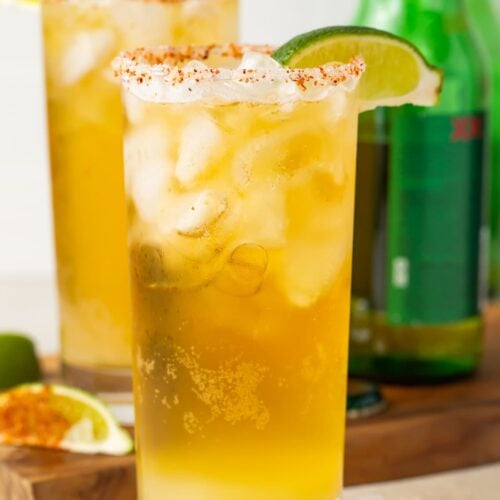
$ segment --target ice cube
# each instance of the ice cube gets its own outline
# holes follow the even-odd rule
[[[190,259],[178,252],[168,240],[157,245],[139,244],[132,248],[131,257],[132,268],[140,283],[147,288],[168,290],[169,289],[189,290],[198,288],[207,284],[217,275],[223,264],[221,255],[214,254],[203,262]]]
[[[163,2],[111,2],[108,8],[111,16],[111,20],[117,28],[123,37],[128,48],[160,45],[166,42],[169,33],[171,33],[172,19],[170,4]]]
[[[218,7],[212,2],[206,2],[202,3],[198,2],[189,1],[187,2],[182,2],[181,8],[184,16],[191,19],[204,18],[212,16],[216,13],[222,15],[220,12],[220,9],[225,7]]]
[[[292,243],[284,250],[283,267],[283,281],[286,295],[294,305],[303,308],[307,308],[315,304],[333,283],[339,272],[346,263],[350,247],[347,243],[342,241],[330,242],[317,240],[312,242]]]
[[[126,175],[133,174],[142,168],[145,163],[158,162],[164,162],[171,167],[171,172],[173,172],[171,157],[171,152],[172,144],[171,137],[167,129],[160,124],[152,123],[146,126],[132,127],[125,133],[124,140],[124,154]]]
[[[281,186],[276,186],[271,183],[265,183],[250,190],[241,197],[241,221],[239,224],[239,231],[240,237],[244,240],[253,242],[266,248],[281,248],[286,243],[286,234],[287,216],[285,208],[285,195]]]
[[[238,297],[247,297],[256,294],[259,290],[263,282],[268,265],[268,255],[265,249],[258,245],[252,244],[241,244],[231,254],[226,264],[221,272],[214,281],[216,288],[227,294]]]
[[[104,28],[77,32],[69,41],[68,45],[61,59],[59,79],[63,85],[72,85],[76,83],[89,73],[92,69],[102,64],[113,55],[116,41],[113,31]]]
[[[276,126],[271,132],[266,132],[257,137],[238,150],[233,160],[232,169],[232,175],[238,187],[242,190],[254,189],[256,184],[284,181],[314,166],[324,162],[328,158],[324,153],[324,142],[317,136],[322,134],[309,124],[297,124],[285,121],[280,126]]]
[[[227,197],[223,192],[215,190],[208,189],[201,192],[196,198],[193,203],[188,206],[177,222],[175,229],[179,235],[192,238],[198,238],[206,235],[208,236],[213,228],[228,209],[228,201]]]
[[[224,147],[223,140],[223,134],[208,114],[201,114],[187,124],[182,133],[179,156],[175,172],[176,178],[182,185],[191,186],[201,176],[213,167],[218,158],[223,154]]]
[[[168,191],[171,185],[173,166],[170,154],[171,146],[169,136],[160,125],[151,124],[150,126],[134,128],[127,132],[124,139],[124,148],[126,185],[127,191],[132,198],[141,218],[150,223],[159,216]]]
[[[330,169],[333,179],[336,185],[340,186],[344,185],[347,179],[348,173],[348,167],[347,162],[341,159],[333,163]]]
[[[239,148],[233,160],[232,169],[233,177],[237,185],[242,192],[248,192],[254,190],[257,185],[268,182],[276,175],[276,170],[284,156],[283,147],[283,135],[277,132],[273,133],[263,134],[250,141],[244,146]]]
[[[327,102],[329,106],[332,113],[332,117],[335,119],[339,119],[347,116],[348,111],[347,108],[348,104],[351,103],[351,99],[348,98],[347,93],[339,90],[331,94]]]
[[[162,250],[156,247],[148,245],[138,245],[132,249],[131,256],[131,262],[134,273],[143,284],[149,287],[159,287],[163,283],[167,281],[167,279],[163,265]]]
[[[221,189],[209,189],[196,193],[169,193],[160,218],[154,222],[153,234],[158,235],[175,253],[191,262],[192,265],[206,270],[206,275],[213,275],[215,266],[216,271],[220,270],[219,262],[224,263],[230,249],[230,244],[235,238],[240,216],[239,210],[230,194],[223,191],[221,185]]]
[[[276,70],[281,70],[284,68],[278,62],[268,55],[258,52],[250,51],[243,55],[239,68],[242,69],[258,69],[265,70],[263,69]]]
[[[127,120],[130,124],[136,125],[140,123],[144,117],[144,113],[145,103],[137,97],[130,92],[123,92],[123,102],[126,114]]]
[[[145,163],[142,167],[137,170],[131,182],[130,193],[139,215],[141,219],[147,222],[154,222],[157,218],[161,216],[166,194],[169,186],[168,166],[167,168],[164,163]]]
[[[325,198],[314,180],[315,176],[311,175],[310,179],[288,191],[287,198],[287,206],[290,218],[287,230],[288,241],[283,250],[282,269],[282,285],[285,293],[294,305],[304,308],[310,307],[334,286],[350,258],[353,221],[353,181],[334,199]]]

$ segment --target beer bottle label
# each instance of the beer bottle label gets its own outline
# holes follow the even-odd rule
[[[412,107],[406,107],[395,111],[392,119],[389,197],[387,274],[388,280],[387,309],[389,325],[416,324],[439,324],[456,322],[478,315],[478,295],[481,253],[480,238],[482,219],[484,114],[448,115],[433,115]]]

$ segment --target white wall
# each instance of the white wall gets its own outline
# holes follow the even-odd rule
[[[0,330],[8,328],[29,330],[43,340],[43,350],[48,351],[56,348],[55,321],[55,302],[53,284],[53,254],[48,171],[45,138],[39,17],[37,9],[12,5],[0,5]],[[329,24],[341,24],[349,22],[358,0],[242,0],[242,41],[249,42],[278,44],[301,32]]]
[[[43,111],[43,94],[40,37],[37,10],[32,8],[0,7],[0,275],[45,273],[50,269],[52,249],[50,239],[49,191]]]
[[[241,0],[242,30],[242,40],[246,42],[280,44],[292,37],[302,32],[329,25],[348,24],[358,3],[358,0]]]

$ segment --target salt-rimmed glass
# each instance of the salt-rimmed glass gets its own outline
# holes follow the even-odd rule
[[[122,168],[122,117],[119,82],[114,79],[110,63],[120,50],[147,44],[169,43],[173,44],[227,42],[237,37],[237,0],[44,0],[43,5],[43,19],[46,63],[49,128],[59,292],[62,355],[66,381],[96,392],[131,391],[131,336],[128,274],[126,248],[126,223]]]
[[[364,66],[360,59],[343,66],[287,71],[267,56],[269,49],[230,46],[143,50],[123,54],[114,64],[123,81],[127,123],[124,137],[133,305],[139,492],[143,500],[202,498],[208,500],[334,499],[341,495],[344,431],[358,104],[356,88]]]

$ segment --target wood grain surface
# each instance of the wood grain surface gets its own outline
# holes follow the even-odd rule
[[[486,332],[484,358],[480,369],[475,377],[443,385],[413,387],[383,386],[383,393],[389,404],[388,410],[381,415],[357,422],[349,423],[346,436],[346,485],[353,485],[398,479],[434,473],[500,461],[500,306],[489,307],[486,316]]]
[[[17,448],[2,446],[0,450],[0,500],[133,500],[137,499],[135,484],[135,468],[133,456],[119,457],[90,456],[53,451],[23,448]]]
[[[480,370],[474,378],[439,386],[410,387],[384,386],[382,390],[389,403],[389,409],[381,415],[348,424],[346,439],[346,485],[355,485],[411,477],[500,461],[500,306],[487,310],[487,330],[484,361]],[[0,446],[0,500],[136,500],[134,457],[98,457],[51,451]],[[57,357],[43,360],[48,376],[52,379],[57,368]]]

